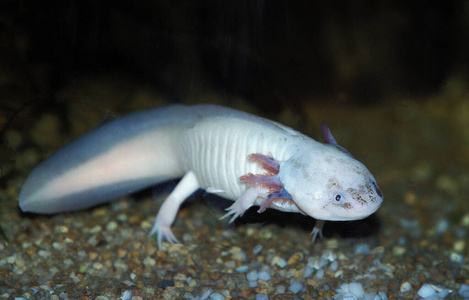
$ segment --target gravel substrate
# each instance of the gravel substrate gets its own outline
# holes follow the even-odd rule
[[[41,133],[36,138],[29,132],[41,132],[39,126],[52,126],[51,131],[61,135],[59,119],[53,114],[29,116],[28,120],[38,120],[29,131],[10,128],[3,137],[15,162],[2,164],[3,181],[0,192],[0,225],[3,233],[0,237],[0,298],[13,299],[243,299],[469,299],[469,253],[468,248],[469,212],[469,177],[467,170],[469,159],[469,126],[463,127],[468,121],[457,113],[469,115],[469,106],[462,100],[447,104],[432,99],[417,105],[413,102],[362,108],[304,107],[307,117],[317,122],[308,127],[316,131],[306,133],[317,136],[319,122],[327,119],[337,140],[368,166],[377,179],[384,194],[384,203],[376,215],[364,221],[350,222],[326,222],[324,239],[312,243],[309,234],[315,220],[279,213],[258,219],[254,210],[235,226],[227,227],[227,220],[218,220],[223,214],[201,200],[202,192],[180,210],[172,229],[182,243],[175,245],[164,244],[163,249],[158,249],[154,238],[148,235],[158,208],[167,193],[147,191],[86,211],[48,216],[22,214],[17,206],[18,193],[27,174],[40,158],[58,147],[55,140],[41,142]],[[288,118],[292,112],[287,110],[276,120],[295,126]],[[454,109],[451,120],[438,112],[446,109]],[[352,114],[356,118],[343,118]],[[70,106],[69,111],[77,110]]]

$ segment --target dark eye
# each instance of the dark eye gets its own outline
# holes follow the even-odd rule
[[[383,197],[382,191],[380,189],[374,181],[371,182],[375,189],[377,194],[381,197]]]
[[[338,194],[335,196],[335,200],[338,202],[342,200],[342,195],[340,194]]]

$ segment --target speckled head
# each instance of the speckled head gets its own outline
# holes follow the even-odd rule
[[[282,163],[280,167],[279,177],[286,191],[291,195],[293,200],[302,212],[315,218],[322,220],[337,221],[356,220],[366,218],[379,208],[383,200],[383,195],[373,176],[363,164],[354,158],[342,147],[332,144],[315,145],[313,150],[303,152]]]

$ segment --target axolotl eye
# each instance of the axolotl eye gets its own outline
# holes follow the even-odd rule
[[[335,197],[335,199],[338,203],[339,202],[342,200],[343,196],[341,194],[337,194]]]
[[[377,185],[375,181],[373,181],[371,182],[376,191],[377,194],[381,197],[383,197],[382,191],[380,189]]]

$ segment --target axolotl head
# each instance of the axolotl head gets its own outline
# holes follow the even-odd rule
[[[280,167],[279,178],[284,188],[290,195],[297,207],[304,213],[320,220],[341,221],[362,219],[374,213],[380,206],[383,200],[383,195],[373,176],[365,166],[357,160],[332,145],[324,145],[320,153],[304,153],[281,163]]]
[[[323,135],[326,144],[316,144],[309,151],[308,148],[280,164],[279,178],[284,188],[290,195],[297,207],[304,213],[320,220],[341,221],[363,219],[375,212],[380,206],[383,200],[383,194],[378,186],[374,177],[366,167],[341,146],[337,145],[328,128],[324,124]]]

